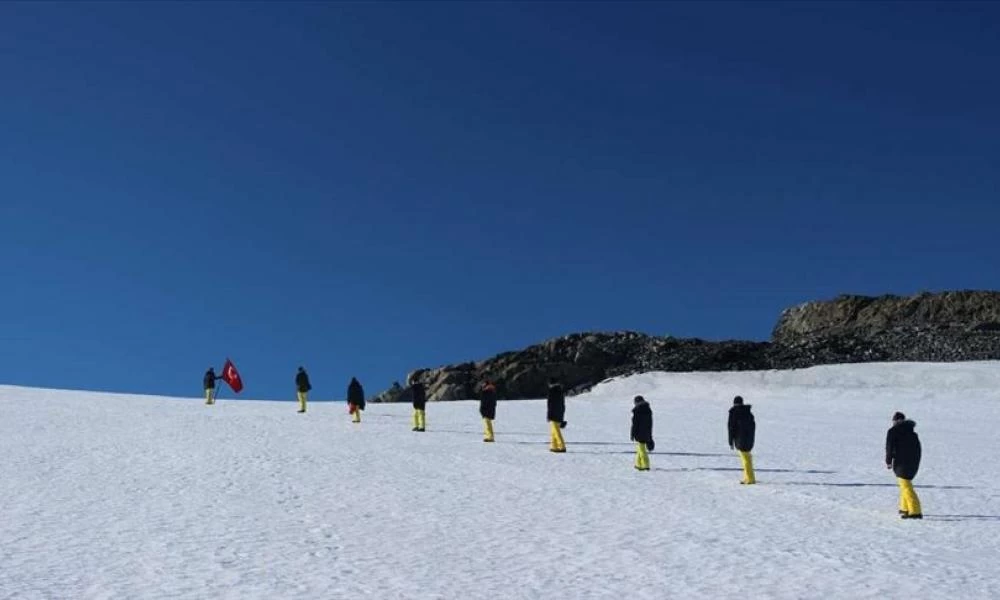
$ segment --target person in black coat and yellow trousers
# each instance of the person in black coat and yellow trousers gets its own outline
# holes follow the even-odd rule
[[[742,396],[736,396],[733,401],[733,406],[729,409],[728,426],[728,439],[730,448],[736,450],[740,456],[744,475],[740,483],[750,485],[756,483],[751,452],[755,441],[755,420],[750,405],[745,405]]]
[[[426,415],[425,413],[427,400],[426,391],[424,384],[418,381],[414,381],[411,385],[410,392],[412,399],[412,405],[414,410],[413,417],[413,426],[412,431],[420,432],[424,432],[426,427]]]
[[[205,374],[203,380],[203,384],[207,406],[215,403],[215,381],[222,378],[216,375],[213,367],[210,367]]]
[[[308,393],[312,388],[307,374],[304,368],[300,366],[298,369],[295,379],[299,408],[298,413],[306,413],[307,397]]]
[[[918,471],[922,452],[920,440],[915,431],[915,422],[906,418],[902,412],[896,412],[892,417],[893,426],[887,431],[885,460],[887,468],[894,470],[900,490],[899,513],[903,519],[923,519],[920,500],[913,488],[912,482]]]
[[[361,423],[361,412],[365,409],[366,405],[365,396],[363,388],[359,381],[353,376],[347,389],[347,400],[349,407],[349,412],[353,417],[352,421],[355,423]]]
[[[479,409],[484,425],[484,437],[483,441],[489,443],[494,442],[493,422],[496,418],[497,398],[497,392],[496,387],[491,381],[487,380],[484,383],[480,391],[480,404]]]
[[[565,419],[565,393],[561,384],[553,378],[549,380],[547,402],[547,419],[550,425],[550,451],[557,453],[566,453],[566,448],[565,443],[562,435],[561,430],[566,424]]]
[[[630,439],[638,444],[635,460],[635,469],[641,471],[650,471],[649,451],[653,449],[654,445],[652,433],[653,427],[653,417],[650,405],[642,396],[635,396],[634,401],[634,407],[632,411],[632,419]]]

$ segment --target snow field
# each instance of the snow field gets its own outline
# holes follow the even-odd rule
[[[0,598],[621,598],[875,598],[1000,598],[1000,437],[1000,362],[950,365],[900,364],[835,366],[787,372],[649,374],[608,382],[586,395],[567,400],[567,455],[548,453],[544,401],[500,402],[494,444],[483,444],[476,402],[430,403],[427,433],[411,433],[409,405],[369,405],[362,424],[353,426],[342,403],[315,403],[301,416],[293,402],[226,402],[207,408],[203,401],[0,387]],[[895,478],[883,467],[883,437],[895,409],[916,420],[925,455],[916,483],[926,518],[918,523],[897,519]],[[735,393],[743,395],[756,414],[758,486],[739,486],[739,461],[726,445],[725,416]],[[649,474],[632,470],[633,446],[628,440],[631,397],[643,393],[653,408],[657,446]]]

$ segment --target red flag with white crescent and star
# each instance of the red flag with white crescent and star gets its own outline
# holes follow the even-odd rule
[[[239,393],[243,388],[243,382],[235,366],[228,357],[223,368],[221,377],[231,388],[235,393]]]

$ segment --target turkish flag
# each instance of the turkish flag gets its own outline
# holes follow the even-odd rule
[[[239,393],[243,388],[243,382],[235,366],[228,357],[223,368],[221,377],[232,389],[235,393]]]

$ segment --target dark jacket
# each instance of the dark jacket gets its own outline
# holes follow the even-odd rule
[[[203,380],[204,389],[214,389],[216,380],[222,378],[215,374],[213,369],[209,369],[205,374]]]
[[[734,405],[729,409],[728,426],[728,442],[730,447],[744,452],[748,452],[752,451],[755,441],[755,420],[751,410],[751,405]]]
[[[311,390],[311,385],[307,373],[304,371],[299,371],[295,378],[295,382],[298,392],[307,392]]]
[[[554,384],[549,386],[548,390],[547,405],[547,420],[561,423],[565,417],[565,394],[561,384]]]
[[[632,421],[630,439],[636,442],[648,444],[652,441],[653,437],[652,433],[653,429],[653,416],[650,405],[644,401],[635,405],[632,411]]]
[[[364,410],[366,403],[363,388],[359,381],[355,378],[353,378],[349,384],[347,392],[347,400],[349,404],[354,405]]]
[[[492,420],[496,418],[497,394],[495,386],[491,384],[487,384],[480,390],[480,403],[479,408],[481,417],[485,419],[490,419]]]
[[[918,471],[921,458],[921,446],[919,438],[914,430],[915,422],[911,420],[905,420],[895,424],[888,430],[886,440],[886,466],[892,466],[895,475],[900,478],[910,480],[914,479]]]
[[[411,392],[412,404],[414,409],[425,410],[427,400],[425,386],[421,383],[418,382],[411,385]]]

